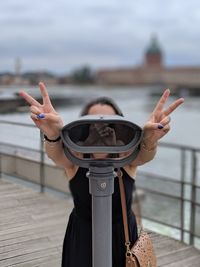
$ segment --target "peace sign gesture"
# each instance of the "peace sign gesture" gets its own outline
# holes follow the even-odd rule
[[[56,139],[60,134],[60,130],[63,126],[63,123],[61,118],[58,113],[57,113],[53,107],[46,88],[44,84],[45,83],[39,83],[39,87],[42,95],[43,103],[41,104],[35,99],[24,91],[19,92],[19,95],[23,97],[30,106],[30,115],[36,126],[50,139]]]
[[[164,91],[164,92],[157,104],[155,108],[150,116],[149,120],[145,123],[144,128],[144,135],[143,140],[146,146],[151,149],[152,147],[156,145],[157,141],[163,137],[170,129],[170,121],[171,119],[169,115],[184,102],[184,98],[180,98],[175,101],[171,104],[165,109],[164,110],[164,106],[166,103],[170,94],[170,90],[168,89]]]

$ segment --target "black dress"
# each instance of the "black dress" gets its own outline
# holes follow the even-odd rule
[[[68,224],[63,244],[62,261],[62,267],[92,267],[92,236],[91,213],[91,196],[89,192],[89,180],[86,176],[87,169],[83,168],[79,168],[74,178],[70,180],[69,185],[74,202],[74,208],[70,215]],[[114,193],[112,197],[112,219],[113,223],[112,228],[112,245],[114,253],[113,254],[113,267],[125,267],[125,245],[123,222],[118,178],[115,178],[114,185]],[[123,180],[125,188],[127,207],[130,240],[134,243],[137,238],[137,227],[135,217],[131,210],[132,198],[132,194],[135,187],[134,179],[129,176],[124,169],[122,169],[123,175]]]

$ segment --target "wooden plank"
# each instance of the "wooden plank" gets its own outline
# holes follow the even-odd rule
[[[183,260],[190,258],[197,255],[198,251],[192,247],[190,246],[186,247],[182,247],[181,249],[168,252],[165,255],[163,251],[162,255],[158,255],[157,259],[158,261],[158,265],[161,266],[169,266],[171,264],[177,263],[182,261]],[[171,243],[168,244],[171,245]]]
[[[63,226],[66,222],[66,219],[64,218],[57,218],[50,221],[42,221],[38,223],[36,222],[33,224],[19,225],[21,226],[11,228],[9,229],[4,229],[4,232],[0,231],[0,236],[3,235],[19,232],[19,234],[23,234],[24,231],[29,231],[33,230],[33,231],[38,229],[39,228],[45,229],[45,227],[52,226],[52,227],[55,226],[60,223],[63,223]]]
[[[162,255],[163,252],[164,254],[173,252],[173,251],[181,249],[183,246],[183,244],[179,241],[172,239],[168,237],[164,237],[163,239],[158,242],[157,241],[156,239],[154,242],[154,247],[157,253],[157,254]]]
[[[159,266],[175,267],[200,267],[200,255],[198,255],[196,254],[195,256],[187,258],[186,257],[180,261],[176,261],[170,264],[165,265],[161,265]]]
[[[6,258],[8,258],[7,254],[15,254],[16,251],[18,251],[22,250],[24,253],[28,248],[32,247],[32,249],[33,249],[38,246],[38,248],[44,245],[42,244],[45,244],[46,245],[49,241],[47,237],[38,237],[40,238],[29,240],[28,240],[21,242],[13,244],[10,244],[6,246],[0,247],[0,251],[1,259]]]
[[[61,257],[58,253],[58,255],[56,255],[38,258],[31,260],[29,260],[22,262],[10,265],[8,266],[19,267],[60,267],[61,265]]]
[[[0,243],[0,248],[3,247],[11,245],[20,243],[25,242],[29,240],[34,240],[40,238],[46,237],[51,241],[53,241],[55,237],[61,240],[65,238],[64,237],[65,229],[58,227],[58,228],[51,229],[53,228],[44,229],[41,231],[37,233],[31,233],[33,234],[27,233],[26,235],[22,235],[15,237],[9,238],[7,235],[5,240],[1,240]],[[53,231],[50,231],[51,230]]]
[[[63,229],[63,233],[64,232],[66,227],[66,222],[64,218],[64,222],[65,222],[64,224],[62,219],[62,221],[55,221],[48,225],[46,224],[40,225],[36,225],[38,226],[34,228],[29,227],[27,232],[27,229],[22,229],[19,231],[0,231],[0,244],[3,240],[14,239],[15,239],[22,236],[27,236],[37,234],[41,234],[43,231],[44,233],[46,232],[50,234],[57,230],[58,229]]]
[[[0,259],[0,266],[3,267],[13,266],[17,264],[19,265],[25,262],[29,262],[29,261],[37,259],[46,258],[47,262],[49,261],[47,260],[53,256],[56,257],[61,257],[60,253],[57,248],[47,248],[39,251],[33,251],[30,253],[26,254],[24,253],[20,255],[21,254],[8,258],[4,259]],[[29,266],[33,266],[35,265],[31,265]]]
[[[44,257],[37,259],[31,260],[23,262],[22,262],[15,264],[11,265],[14,267],[60,267],[61,265],[61,258],[59,254],[59,256],[55,255],[53,256]]]

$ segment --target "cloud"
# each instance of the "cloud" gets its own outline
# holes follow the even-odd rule
[[[33,1],[21,0],[8,0],[0,2],[0,23],[1,39],[0,44],[1,48],[0,53],[0,70],[13,69],[13,62],[16,57],[22,57],[24,69],[41,69],[46,68],[52,71],[59,72],[66,72],[82,64],[89,64],[95,68],[99,68],[109,66],[128,66],[138,64],[142,61],[143,54],[149,42],[152,33],[157,33],[161,46],[164,50],[167,64],[200,64],[200,41],[198,40],[200,20],[200,13],[198,12],[200,5],[198,0],[183,1],[179,0],[169,0],[164,2],[159,0],[142,1],[122,0],[81,0],[68,1],[62,0],[45,0],[41,1],[37,0]]]

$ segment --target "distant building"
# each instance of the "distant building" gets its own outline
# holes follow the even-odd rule
[[[191,94],[200,94],[200,67],[183,67],[179,66],[173,67],[167,67],[164,65],[163,52],[160,46],[156,37],[152,37],[149,45],[144,53],[144,57],[143,64],[130,68],[123,68],[109,69],[101,70],[96,73],[96,81],[98,84],[115,85],[124,85],[147,86],[153,86],[163,88],[169,88],[177,92],[182,93],[186,93],[187,89]]]
[[[58,83],[58,77],[57,77],[53,74],[49,72],[45,71],[36,71],[34,72],[27,72],[22,75],[23,78],[29,80],[30,85],[38,85],[38,83],[42,81],[47,85],[57,85]]]
[[[45,84],[50,85],[57,85],[59,82],[59,78],[52,74],[48,72],[25,72],[27,73],[19,74],[21,75],[14,73],[16,74],[10,73],[1,73],[0,76],[0,85],[9,86],[22,86],[39,85],[37,84],[41,81],[45,82]]]
[[[151,67],[161,69],[163,66],[163,58],[162,51],[158,43],[156,36],[153,36],[151,40],[151,42],[145,54],[145,67]]]

